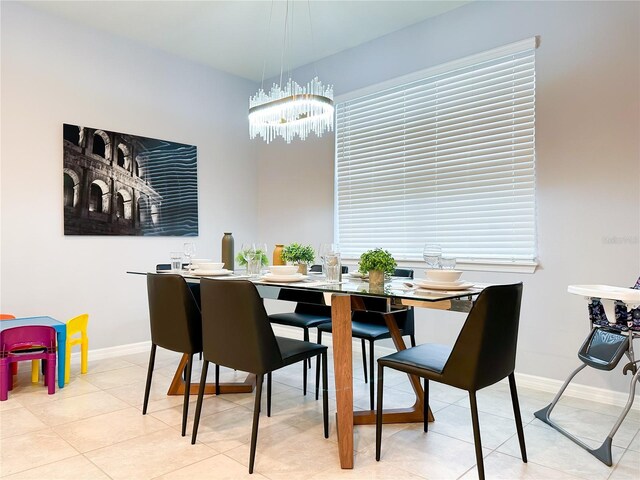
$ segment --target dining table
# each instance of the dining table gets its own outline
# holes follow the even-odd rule
[[[22,317],[0,321],[0,331],[5,330],[9,328],[23,326],[52,326],[56,332],[57,348],[57,358],[58,384],[59,388],[64,388],[65,370],[66,344],[66,323],[60,321],[48,316],[37,316],[33,317]]]
[[[466,283],[449,287],[424,288],[419,285],[421,281],[404,278],[389,278],[382,287],[370,287],[367,280],[356,274],[344,274],[338,283],[331,283],[320,273],[311,273],[297,279],[289,278],[281,280],[272,275],[247,276],[240,272],[214,276],[202,275],[187,270],[179,272],[189,284],[199,283],[201,277],[229,281],[248,279],[253,282],[262,298],[269,299],[280,299],[282,289],[321,291],[326,304],[331,306],[333,345],[333,359],[337,413],[336,417],[339,455],[341,468],[350,470],[354,465],[354,425],[375,424],[376,410],[354,410],[351,318],[354,311],[365,309],[364,297],[384,298],[386,307],[381,313],[389,330],[396,350],[407,349],[393,314],[399,310],[413,307],[463,312],[469,312],[475,297],[489,284],[474,284]],[[383,410],[383,423],[406,423],[423,422],[424,391],[418,377],[408,375],[415,397],[415,404],[402,408]],[[249,374],[244,382],[232,384],[220,384],[220,393],[231,393],[250,392],[255,384],[255,377]],[[179,395],[185,392],[182,375],[188,356],[184,355],[177,369],[167,394]],[[209,383],[204,393],[215,393],[215,386]],[[126,273],[144,275],[157,272],[130,271]],[[433,421],[433,413],[428,410],[429,421]],[[197,391],[198,385],[192,385],[192,394]]]

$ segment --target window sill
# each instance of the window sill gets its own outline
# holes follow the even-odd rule
[[[533,274],[536,270],[539,264],[537,261],[532,261],[520,260],[516,261],[502,260],[481,260],[461,259],[456,261],[456,268],[465,271],[507,272],[510,273],[520,273]],[[418,269],[425,269],[425,262],[414,260],[397,260],[398,267],[404,267]],[[345,264],[352,264],[357,265],[359,258],[345,258]]]

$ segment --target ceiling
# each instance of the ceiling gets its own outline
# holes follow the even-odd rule
[[[138,41],[143,44],[258,82],[263,78],[269,78],[280,74],[282,61],[286,14],[288,8],[288,30],[283,69],[287,71],[367,42],[463,5],[470,1],[342,1],[300,0],[287,2],[283,0],[267,1],[228,1],[25,1],[28,5],[86,26]]]

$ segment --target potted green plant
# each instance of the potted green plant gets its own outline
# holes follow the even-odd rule
[[[363,275],[368,273],[370,287],[382,287],[384,284],[384,274],[392,275],[397,267],[397,264],[391,253],[380,248],[377,248],[363,253],[360,258],[359,271]]]
[[[298,265],[298,269],[299,273],[306,274],[307,272],[307,265],[313,262],[315,257],[314,249],[309,245],[301,245],[297,243],[292,243],[283,248],[281,256],[284,262]]]

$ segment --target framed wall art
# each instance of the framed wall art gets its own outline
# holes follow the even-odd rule
[[[83,126],[63,124],[64,235],[124,235],[147,236],[198,236],[197,169],[197,146],[131,135]]]

